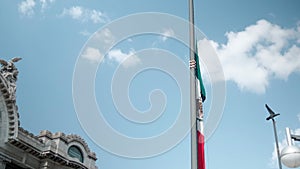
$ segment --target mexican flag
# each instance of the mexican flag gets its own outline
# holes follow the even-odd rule
[[[202,79],[201,75],[200,66],[200,62],[198,54],[198,49],[196,44],[195,60],[196,62],[195,75],[196,73],[196,101],[197,107],[196,105],[197,117],[197,157],[198,169],[205,169],[205,157],[204,142],[205,144],[204,134],[203,129],[204,131],[203,117],[203,113],[202,104],[206,99],[206,94]]]

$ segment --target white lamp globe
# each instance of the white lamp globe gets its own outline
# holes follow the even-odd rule
[[[281,160],[284,165],[290,168],[296,168],[300,166],[300,148],[296,146],[292,145],[286,147],[282,150],[281,155]]]

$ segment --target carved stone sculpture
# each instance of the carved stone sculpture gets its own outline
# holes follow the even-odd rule
[[[5,79],[6,79],[9,89],[10,96],[12,101],[15,101],[16,88],[16,84],[18,73],[19,73],[17,69],[14,64],[16,62],[17,62],[23,58],[14,58],[9,61],[8,62],[4,60],[0,59],[0,62],[2,66],[0,69],[0,72]]]

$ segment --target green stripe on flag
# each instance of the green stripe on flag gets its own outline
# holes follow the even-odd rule
[[[206,94],[202,78],[200,68],[200,62],[198,54],[197,42],[196,43],[195,56],[196,66],[196,71],[195,69],[196,78],[199,80],[200,84],[201,96],[203,103],[206,99]]]

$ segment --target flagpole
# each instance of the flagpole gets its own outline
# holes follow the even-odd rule
[[[196,100],[195,75],[194,77],[195,71],[195,67],[191,67],[190,70],[190,75],[191,73],[190,80],[190,108],[191,128],[191,169],[197,169],[198,162],[197,161],[197,138],[196,119]],[[190,61],[196,60],[195,59],[195,53],[194,55],[195,49],[195,41],[194,22],[194,4],[193,0],[189,0],[189,24],[190,48]]]

